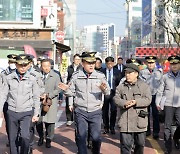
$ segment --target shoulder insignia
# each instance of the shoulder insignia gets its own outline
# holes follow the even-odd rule
[[[36,74],[35,74],[31,72],[30,71],[30,75],[32,75],[32,76],[36,77]]]
[[[74,72],[73,73],[72,75],[78,74],[79,72],[79,70],[78,70]]]

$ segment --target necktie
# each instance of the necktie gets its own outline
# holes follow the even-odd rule
[[[108,79],[108,83],[111,88],[111,71],[109,69]]]
[[[24,79],[23,78],[23,75],[20,75],[20,80]]]
[[[46,78],[47,74],[44,74],[43,77],[43,82],[45,83]]]

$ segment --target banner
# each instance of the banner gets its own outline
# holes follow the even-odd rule
[[[24,53],[26,54],[30,54],[33,55],[37,60],[37,57],[36,52],[32,46],[28,45],[24,45]]]

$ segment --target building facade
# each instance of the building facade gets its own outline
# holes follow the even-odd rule
[[[127,50],[122,52],[125,52],[125,58],[128,58],[134,55],[135,53],[135,48],[141,46],[141,28],[142,10],[142,0],[128,0],[130,1],[126,1],[125,5],[127,13],[127,20],[125,34],[125,39],[123,39],[123,42],[127,45],[126,48],[123,47],[123,49],[128,49]]]
[[[166,1],[156,0],[149,1],[143,0],[142,3],[142,44],[143,46],[160,47],[165,47],[178,46],[179,41],[178,40],[180,36],[178,36],[178,31],[180,31],[180,16],[179,18],[180,11],[178,6],[178,2],[176,3],[175,4],[175,0],[171,0],[167,4]],[[180,6],[180,1],[179,4]]]

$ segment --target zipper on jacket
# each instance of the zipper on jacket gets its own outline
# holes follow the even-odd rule
[[[87,113],[88,111],[88,105],[89,107],[88,103],[89,105],[88,96],[88,82],[89,78],[87,78],[86,83],[86,88],[87,100]]]

